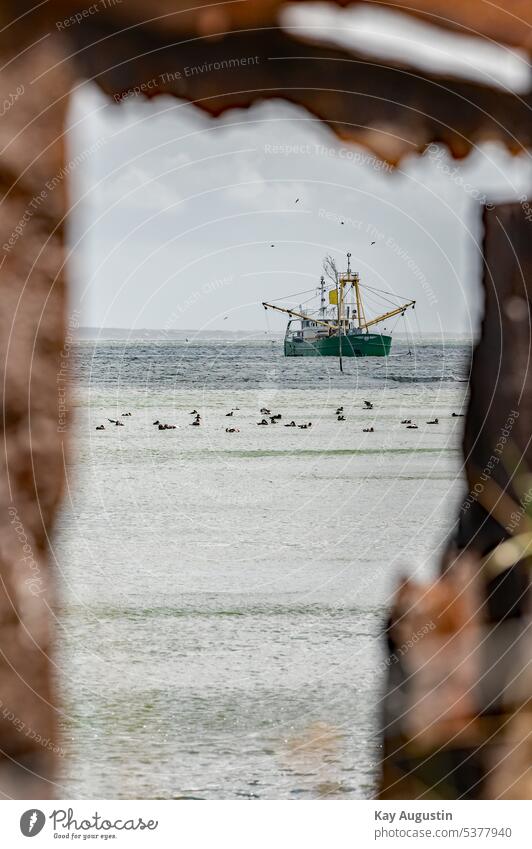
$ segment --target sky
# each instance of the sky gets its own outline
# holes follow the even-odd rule
[[[282,329],[286,323],[282,315],[264,312],[260,302],[295,295],[286,302],[297,305],[319,282],[323,257],[331,253],[343,269],[347,251],[364,284],[416,300],[416,327],[425,333],[475,333],[482,310],[480,287],[480,203],[513,200],[530,193],[532,170],[529,160],[511,158],[499,145],[484,145],[458,166],[443,149],[432,148],[423,156],[404,160],[400,168],[390,171],[364,149],[343,143],[305,111],[280,101],[267,101],[245,111],[235,110],[215,121],[183,101],[165,97],[150,101],[136,95],[117,105],[88,83],[82,85],[72,104],[68,137],[73,206],[69,224],[70,271],[74,281],[72,304],[82,326],[137,329],[262,331]],[[455,36],[447,35],[428,51],[425,25],[388,16],[336,12],[328,17],[320,6],[302,19],[287,16],[290,26],[318,27],[331,42],[344,43],[364,39],[366,48],[377,50],[377,44],[424,67],[431,61],[441,71],[456,59]],[[521,90],[526,83],[520,54],[487,45],[487,50],[461,51],[460,72],[476,78],[495,77],[498,84]]]

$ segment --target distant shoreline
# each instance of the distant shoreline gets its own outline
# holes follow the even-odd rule
[[[75,341],[117,341],[140,342],[187,342],[191,343],[205,341],[253,341],[257,342],[266,341],[282,341],[284,337],[284,331],[270,331],[266,333],[260,330],[252,331],[240,330],[236,331],[214,330],[210,331],[193,329],[181,330],[147,329],[80,327],[75,334]],[[399,341],[433,341],[460,342],[465,344],[474,342],[474,338],[469,334],[454,332],[450,332],[442,336],[434,332],[410,334],[397,332],[392,335]]]

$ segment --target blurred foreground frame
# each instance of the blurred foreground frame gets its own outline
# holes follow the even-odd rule
[[[53,566],[49,542],[63,489],[68,430],[68,395],[65,348],[69,325],[64,226],[69,212],[68,173],[63,137],[69,94],[90,78],[114,101],[138,92],[150,97],[165,93],[189,100],[213,116],[277,97],[302,107],[329,126],[341,140],[361,144],[393,165],[409,154],[421,154],[430,143],[445,145],[455,158],[463,158],[480,143],[495,139],[516,155],[530,149],[532,138],[531,93],[520,94],[335,48],[282,27],[279,0],[236,0],[228,3],[110,0],[88,3],[55,1],[40,4],[4,2],[0,12],[1,85],[4,99],[0,121],[1,236],[0,339],[2,358],[3,434],[0,529],[0,795],[5,798],[49,798],[62,793],[55,783],[60,705],[53,687]],[[532,470],[530,443],[532,236],[532,212],[524,201],[484,211],[484,322],[474,356],[463,448],[467,489],[453,540],[447,546],[439,579],[428,585],[402,581],[390,612],[382,734],[381,799],[532,798],[532,733],[530,605],[530,551],[532,527],[527,510]],[[492,40],[529,52],[532,45],[532,5],[526,0],[508,0],[500,7],[486,0],[404,0],[400,5],[378,0],[360,5],[390,8],[466,36]],[[207,63],[215,70],[187,76],[175,72]]]

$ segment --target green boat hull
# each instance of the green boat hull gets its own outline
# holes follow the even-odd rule
[[[286,357],[317,357],[324,356],[339,357],[340,353],[344,357],[387,357],[390,352],[392,337],[387,335],[367,333],[369,334],[350,334],[342,336],[332,336],[306,341],[296,341],[292,338],[285,338],[284,351]]]

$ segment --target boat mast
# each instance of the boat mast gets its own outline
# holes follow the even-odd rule
[[[322,274],[320,281],[321,302],[320,313],[322,318],[324,318],[326,314],[326,309],[325,286],[325,279]]]
[[[350,260],[351,254],[348,252],[348,268],[347,275],[348,279],[352,284],[355,292],[357,316],[358,320],[358,325],[361,330],[366,324],[365,315],[360,288],[360,279],[358,271],[351,275]]]
[[[343,314],[343,296],[344,280],[340,274],[337,284],[337,321],[339,329],[341,333]]]
[[[344,276],[340,276],[338,283],[337,293],[338,315],[338,331],[339,353],[339,363],[340,371],[343,372],[342,343],[342,338],[345,332],[344,317],[344,304],[345,282],[346,278]],[[351,254],[347,253],[348,265],[347,275],[350,276],[350,260]]]

